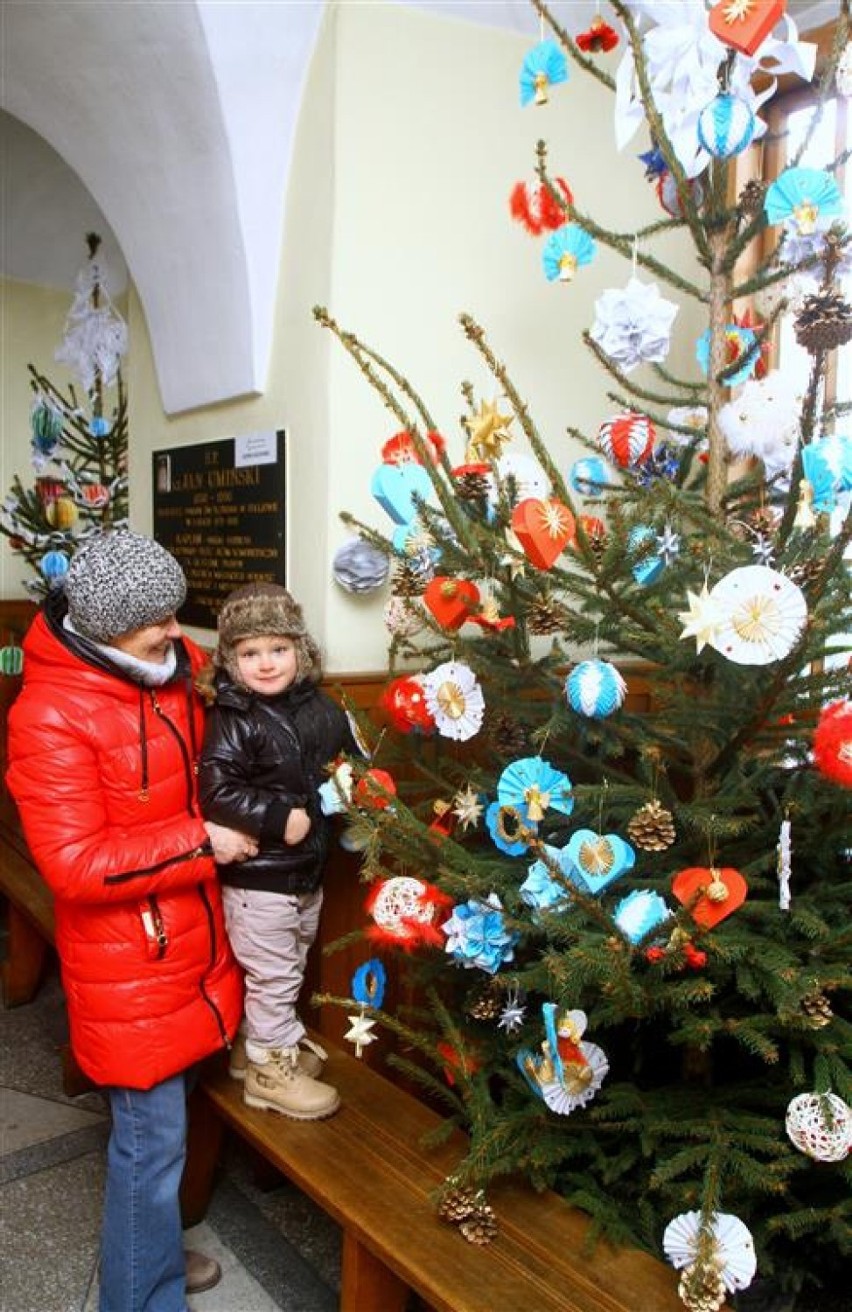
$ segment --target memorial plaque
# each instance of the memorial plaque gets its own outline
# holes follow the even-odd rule
[[[215,628],[219,606],[231,589],[251,581],[275,582],[286,586],[284,433],[269,431],[153,452],[153,536],[178,559],[187,576],[188,596],[179,616],[182,622],[204,628]]]

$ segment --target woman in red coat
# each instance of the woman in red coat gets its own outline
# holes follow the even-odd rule
[[[32,856],[55,897],[56,931],[73,1051],[83,1071],[108,1090],[112,1114],[101,1247],[100,1312],[186,1312],[186,1288],[210,1287],[219,1276],[215,1264],[195,1254],[188,1272],[182,1247],[178,1193],[186,1146],[186,1079],[193,1065],[230,1042],[241,1016],[242,986],[226,937],[214,864],[243,860],[257,849],[247,836],[202,820],[196,803],[195,770],[204,714],[191,685],[204,653],[182,636],[174,615],[185,599],[186,583],[178,562],[153,540],[123,530],[96,535],[75,554],[62,589],[52,592],[25,639],[24,686],[9,715],[9,788],[15,798]]]

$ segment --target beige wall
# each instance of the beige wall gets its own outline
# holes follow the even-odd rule
[[[330,671],[381,669],[385,662],[384,592],[357,599],[331,581],[331,556],[348,534],[337,515],[345,509],[389,534],[393,527],[368,490],[381,445],[399,426],[341,348],[312,321],[311,306],[318,301],[395,364],[426,399],[447,439],[452,462],[463,459],[461,380],[470,379],[478,395],[494,400],[497,389],[456,323],[459,311],[469,310],[484,326],[563,471],[576,456],[563,432],[569,422],[592,434],[614,406],[604,398],[608,381],[579,341],[601,290],[627,282],[630,265],[604,249],[571,286],[547,284],[540,267],[540,245],[509,219],[507,201],[514,181],[533,177],[536,139],[547,138],[553,170],[569,179],[579,205],[604,224],[627,231],[662,216],[635,154],[648,144],[638,138],[624,158],[614,153],[610,96],[598,84],[574,72],[544,108],[518,106],[518,73],[528,42],[517,36],[388,5],[348,5],[332,11],[319,41],[298,130],[287,210],[272,369],[265,395],[166,419],[160,405],[143,313],[136,297],[130,300],[131,516],[135,528],[151,528],[150,454],[153,449],[284,426],[288,433],[288,578],[325,650]],[[37,359],[48,372],[68,302],[50,295],[51,319],[35,289],[22,289],[6,313],[26,322],[26,350],[6,339],[4,369],[20,394],[25,357]],[[19,446],[21,400],[10,396],[3,414],[3,483],[27,464],[27,436]],[[694,375],[692,356],[699,325],[679,322],[679,343],[669,363]],[[16,595],[5,542],[0,565],[2,596]],[[513,449],[525,450],[520,433]]]

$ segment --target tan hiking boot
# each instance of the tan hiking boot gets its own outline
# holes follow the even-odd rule
[[[276,1111],[293,1119],[304,1120],[322,1119],[332,1115],[340,1106],[340,1096],[334,1088],[307,1075],[300,1065],[298,1048],[269,1050],[269,1061],[262,1065],[249,1061],[247,1066],[243,1094],[246,1105],[256,1108]]]
[[[299,1042],[298,1053],[298,1061],[301,1068],[309,1077],[316,1078],[321,1074],[328,1056],[324,1048],[318,1043],[305,1036]],[[229,1074],[234,1080],[245,1081],[248,1059],[246,1049],[246,1035],[240,1030],[234,1040],[229,1057]]]

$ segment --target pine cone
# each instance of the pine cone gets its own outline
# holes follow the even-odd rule
[[[533,601],[530,605],[527,612],[527,622],[530,633],[540,635],[546,635],[558,632],[565,628],[570,618],[570,612],[564,605],[550,596],[544,596]]]
[[[467,472],[456,476],[455,481],[455,491],[457,499],[461,501],[485,503],[488,499],[489,483],[486,475],[478,472]]]
[[[831,1023],[834,1014],[828,999],[820,990],[803,996],[801,1004],[802,1010],[809,1020],[811,1028],[820,1029]]]
[[[484,1246],[492,1242],[498,1231],[497,1221],[494,1211],[488,1204],[483,1202],[477,1206],[474,1213],[459,1225],[460,1232],[467,1241],[478,1246]]]
[[[441,1198],[437,1209],[439,1218],[452,1224],[459,1224],[474,1216],[482,1204],[481,1194],[465,1186],[451,1185]]]
[[[717,1312],[724,1304],[726,1295],[724,1283],[718,1270],[712,1266],[695,1262],[684,1269],[678,1285],[678,1293],[688,1312]]]
[[[799,313],[794,322],[795,335],[799,344],[811,353],[833,349],[852,341],[852,306],[837,292],[819,292],[805,298]]]
[[[766,188],[764,184],[754,178],[745,184],[738,198],[738,208],[743,215],[754,216],[760,213],[764,206]]]
[[[676,833],[672,814],[662,806],[656,797],[637,811],[627,824],[627,833],[632,842],[643,851],[654,852],[664,851],[675,841]]]
[[[529,741],[527,727],[504,712],[498,712],[488,726],[487,732],[490,745],[500,759],[511,760],[521,756],[526,750]]]
[[[787,567],[786,572],[791,579],[798,587],[806,589],[817,581],[821,576],[825,566],[825,559],[816,557],[799,561]]]
[[[503,1009],[503,994],[499,986],[493,981],[489,981],[475,993],[467,1007],[468,1015],[475,1020],[492,1021],[500,1015]]]
[[[396,564],[393,574],[391,588],[393,595],[400,597],[415,597],[420,596],[424,593],[427,581],[419,563],[409,558],[404,558]]]

